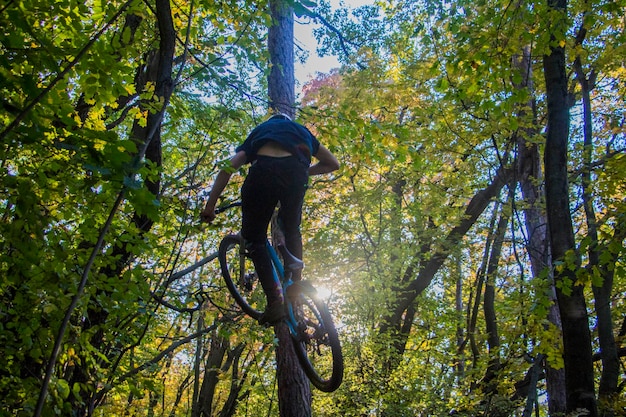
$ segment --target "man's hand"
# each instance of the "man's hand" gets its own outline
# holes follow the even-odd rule
[[[215,207],[207,205],[201,213],[200,216],[202,222],[210,223],[214,222],[213,221],[216,217],[215,211]]]
[[[247,158],[244,151],[239,151],[225,163],[223,165],[216,178],[203,211],[200,213],[201,222],[212,223],[216,217],[215,207],[220,196],[228,183],[232,173],[236,171],[245,163]]]

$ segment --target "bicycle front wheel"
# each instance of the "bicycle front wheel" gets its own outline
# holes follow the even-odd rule
[[[300,281],[288,289],[289,319],[295,319],[296,328],[290,327],[294,349],[304,371],[313,385],[320,390],[326,392],[334,392],[342,383],[344,367],[341,346],[336,329],[326,303],[318,297],[315,289],[306,282]]]
[[[258,320],[265,308],[266,304],[266,297],[260,283],[252,262],[248,256],[244,246],[243,238],[236,234],[232,234],[224,237],[220,244],[218,255],[221,271],[227,287],[231,295],[244,312],[256,320]]]

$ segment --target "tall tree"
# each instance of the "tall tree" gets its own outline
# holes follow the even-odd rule
[[[576,251],[573,228],[570,212],[569,187],[567,170],[569,127],[568,81],[565,62],[565,43],[567,28],[567,0],[549,0],[547,12],[551,17],[550,36],[551,42],[548,54],[544,56],[543,61],[547,101],[547,133],[545,153],[546,189],[546,205],[552,257],[557,264],[554,274],[558,304],[562,319],[563,331],[565,378],[567,399],[567,411],[572,412],[579,409],[587,410],[590,416],[597,416],[598,412],[595,397],[593,364],[587,310],[584,293],[584,285],[580,285],[576,272],[581,265]]]
[[[220,130],[222,137],[241,139],[228,120],[237,110],[207,109],[184,93],[186,78],[178,78],[178,97],[174,97],[174,53],[186,77],[201,71],[210,75],[193,79],[210,94],[228,84],[231,90],[239,84],[221,70],[227,58],[240,65],[232,65],[248,77],[259,53],[256,31],[265,17],[255,6],[244,2],[209,6],[199,14],[187,1],[174,6],[170,2],[157,0],[148,10],[133,1],[101,3],[35,2],[8,2],[2,6],[0,39],[3,55],[0,86],[3,98],[0,110],[2,145],[2,231],[1,336],[5,357],[19,356],[1,366],[3,411],[39,410],[88,414],[101,405],[113,390],[128,396],[128,408],[141,401],[139,392],[153,385],[149,378],[158,376],[160,366],[171,370],[173,352],[208,331],[204,328],[190,334],[179,324],[196,309],[184,307],[189,292],[170,275],[188,242],[192,193],[197,160],[185,167],[188,155],[204,147],[198,154],[212,159],[223,151],[205,148],[216,140],[188,133],[193,128],[208,135]],[[244,25],[230,15],[240,17],[242,8],[250,18]],[[187,61],[187,46],[193,42],[194,60]],[[173,100],[177,105],[164,119],[164,114]],[[241,34],[230,39],[224,40],[231,30]],[[201,25],[207,32],[191,30],[193,25]],[[156,389],[150,398],[168,392]],[[204,15],[212,16],[207,21],[195,20]],[[228,93],[221,100],[228,103]]]
[[[364,103],[363,119],[374,121],[368,127],[373,131],[369,134],[360,132],[359,148],[371,157],[355,163],[353,183],[359,183],[358,178],[376,162],[383,164],[387,155],[395,155],[394,169],[406,162],[405,172],[426,175],[427,169],[435,165],[422,163],[430,151],[429,145],[438,141],[446,142],[448,151],[457,152],[465,163],[472,160],[470,150],[462,151],[452,146],[460,136],[468,145],[474,137],[465,130],[470,124],[467,120],[474,120],[473,132],[489,136],[491,140],[483,142],[483,152],[489,143],[502,145],[488,149],[496,153],[516,148],[510,155],[517,157],[511,165],[503,158],[504,166],[514,165],[524,201],[516,201],[514,207],[520,207],[526,216],[527,253],[522,254],[518,266],[522,277],[531,275],[530,288],[534,305],[531,309],[523,309],[520,318],[526,319],[524,311],[529,313],[520,348],[546,367],[551,413],[565,412],[565,391],[562,379],[561,334],[554,293],[550,288],[551,273],[546,271],[552,264],[543,200],[541,154],[544,139],[540,133],[545,129],[544,73],[535,70],[540,62],[527,45],[541,51],[570,41],[566,29],[562,38],[549,40],[552,30],[538,30],[546,10],[542,7],[523,8],[511,7],[511,3],[494,1],[484,10],[482,4],[457,2],[451,5],[435,2],[397,3],[387,9],[397,13],[400,30],[394,33],[389,45],[373,41],[372,49],[362,48],[360,57],[368,57],[366,70],[359,77],[344,71],[343,76],[359,93],[346,100],[352,108],[341,116],[353,121],[360,103]],[[385,307],[400,300],[407,309],[398,309],[395,316],[402,320],[395,330],[407,330],[407,341],[415,339],[410,326],[422,324],[419,318],[423,313],[415,315],[409,309],[426,302],[423,295],[435,296],[429,287],[442,285],[435,274],[432,281],[426,281],[422,296],[404,300],[405,285],[397,286]],[[363,209],[363,233],[371,243],[365,252],[368,266],[373,264],[384,230],[375,228],[371,217],[367,217],[367,210],[377,210],[380,219],[395,217],[393,210],[381,203],[378,207],[368,204]],[[618,7],[615,3],[598,2],[594,4],[576,3],[575,13],[581,12],[580,22],[597,23],[596,19],[583,11],[598,9],[605,13]],[[402,200],[407,209],[414,200],[426,201],[426,196],[420,192],[427,188],[428,180],[407,182],[414,185],[413,194]],[[439,103],[432,111],[429,118],[420,119],[427,107],[419,99],[429,85],[435,90],[430,101]],[[412,137],[399,135],[400,115],[408,115],[421,122],[413,124]],[[558,260],[558,265],[568,265],[576,269],[576,291],[583,289],[587,274],[566,260]],[[380,181],[371,180],[371,187],[354,188],[362,192],[366,188],[373,191],[385,183],[392,187],[383,167]],[[450,250],[452,243],[429,246],[424,243],[422,252],[413,251],[416,260],[418,253],[430,255],[429,249]],[[406,236],[413,236],[416,241],[426,242],[424,228],[410,230],[407,226]],[[322,105],[329,106],[344,99],[336,90],[328,93],[328,100]],[[383,93],[389,91],[401,96],[408,88],[414,93],[395,102]],[[439,119],[442,110],[452,103],[457,103],[458,116],[451,113]],[[576,224],[577,236],[586,248],[585,225]],[[439,219],[435,222],[443,230],[454,225],[450,214],[445,220]],[[371,269],[371,276],[388,277],[379,266]],[[385,150],[377,155],[374,136],[383,143]],[[438,122],[451,128],[448,135],[437,130]],[[459,189],[446,188],[451,202]],[[436,180],[442,181],[446,173],[457,170],[441,170]],[[538,367],[532,365],[534,380],[543,383],[542,378],[536,379]],[[520,61],[511,66],[511,59],[520,56],[520,51],[524,51]],[[405,345],[401,338],[391,339],[402,349]],[[418,260],[411,272],[424,270]],[[580,320],[581,331],[589,330],[587,322]],[[611,216],[611,230],[621,223]],[[444,261],[436,273],[448,272]],[[519,288],[519,294],[528,297],[523,283]],[[513,228],[513,243],[521,231]],[[583,302],[577,312],[586,316]],[[377,48],[385,49],[383,57],[376,54]],[[385,131],[390,136],[376,135],[378,129]],[[419,54],[408,45],[419,44]],[[409,224],[410,213],[406,209],[404,219]],[[515,227],[519,227],[517,212],[513,218]],[[385,124],[385,120],[395,120],[394,127]],[[567,93],[568,88],[566,78],[561,87]],[[602,141],[610,149],[613,139]],[[401,143],[406,143],[410,150],[401,150]],[[606,157],[592,160],[599,165]],[[375,71],[377,66],[384,67],[387,71]],[[579,170],[575,165],[569,167],[570,172]],[[415,33],[425,33],[418,41]],[[428,134],[420,132],[425,127],[430,130]],[[354,132],[343,127],[339,132]],[[319,107],[322,101],[317,99],[314,104]],[[570,151],[578,149],[577,144],[570,147]],[[571,106],[573,95],[565,106]],[[425,53],[432,45],[432,54]],[[435,213],[430,206],[427,214]],[[622,192],[614,188],[617,197]],[[394,277],[400,283],[404,277]],[[613,235],[621,242],[619,233]],[[565,189],[567,197],[572,189]],[[522,307],[527,302],[520,298]],[[425,67],[431,71],[418,71]],[[441,160],[448,156],[442,152]],[[464,236],[477,236],[470,232]]]
[[[616,412],[614,405],[619,392],[618,381],[620,369],[617,343],[615,339],[611,300],[613,289],[615,265],[615,253],[600,236],[599,231],[603,222],[597,215],[598,200],[594,195],[593,180],[594,176],[593,159],[595,152],[593,102],[592,96],[596,87],[598,72],[604,66],[594,57],[590,59],[581,52],[585,47],[588,32],[595,29],[589,17],[598,13],[590,8],[582,11],[582,18],[576,34],[574,47],[577,52],[573,64],[577,82],[580,87],[580,94],[582,103],[583,143],[581,177],[582,199],[587,229],[587,250],[588,264],[586,269],[590,276],[596,309],[597,317],[598,340],[601,357],[602,369],[598,385],[598,405],[601,416],[612,417]],[[623,222],[618,220],[615,224],[615,231],[610,240],[615,242],[624,240],[624,231]],[[602,260],[602,253],[606,254]],[[610,15],[605,17],[610,20]],[[581,250],[585,249],[583,244]]]
[[[269,106],[272,111],[286,114],[295,119],[295,81],[294,58],[294,12],[291,2],[284,0],[270,0],[271,23],[268,35],[268,46],[270,58],[270,70],[268,82]],[[289,330],[286,324],[281,322],[275,326],[275,331],[278,338],[278,345],[276,351],[279,394],[279,409],[281,417],[307,417],[311,415],[311,389],[307,378],[300,366],[292,344]]]
[[[309,85],[305,107],[298,110],[341,156],[346,168],[330,192],[310,184],[303,227],[307,248],[307,275],[328,290],[346,355],[346,380],[333,395],[304,395],[308,382],[275,342],[275,335],[245,317],[227,298],[213,253],[224,231],[238,231],[237,212],[220,218],[219,228],[199,228],[195,214],[217,166],[266,111],[270,67],[278,80],[289,74],[288,48],[268,67],[269,3],[237,0],[169,3],[177,43],[173,63],[183,65],[162,123],[156,117],[169,87],[165,66],[159,77],[162,2],[84,2],[23,0],[0,5],[0,245],[0,414],[32,414],[55,340],[62,340],[44,409],[47,414],[170,415],[210,414],[225,416],[276,414],[277,401],[311,406],[293,412],[326,415],[446,415],[451,411],[468,415],[555,414],[562,410],[558,374],[563,372],[563,343],[547,268],[555,272],[562,298],[584,286],[576,314],[586,307],[591,335],[599,414],[620,414],[619,355],[624,350],[624,237],[626,233],[624,130],[624,0],[568,2],[568,22],[548,32],[544,22],[558,23],[563,14],[547,10],[546,3],[443,1],[386,2],[386,9],[333,10],[322,0],[318,9],[333,36],[323,47],[336,47],[346,65]],[[565,168],[559,165],[558,176],[567,175],[574,250],[551,262],[541,156],[545,150],[546,86],[541,57],[553,48],[563,46],[569,83],[566,106],[571,112]],[[122,188],[125,192],[62,339],[56,337],[99,235]],[[495,199],[510,218],[504,236],[499,234],[500,258],[490,234],[498,217]],[[291,81],[270,105],[290,115],[294,110]],[[483,310],[479,309],[481,273],[489,265]],[[138,158],[152,128],[157,129],[145,158]],[[389,313],[408,300],[389,332]],[[236,198],[239,184],[235,180],[224,198]],[[298,13],[307,2],[288,2]],[[463,354],[464,344],[472,342],[472,356]]]
[[[544,193],[542,188],[543,174],[539,145],[530,139],[538,136],[537,110],[531,49],[529,46],[524,46],[519,56],[513,59],[514,70],[518,71],[520,82],[514,84],[521,90],[529,91],[529,101],[520,105],[519,115],[521,119],[530,118],[531,123],[516,134],[517,158],[517,177],[524,202],[524,215],[526,235],[526,247],[533,277],[538,280],[543,276],[547,276],[547,286],[550,296],[550,305],[548,309],[548,319],[556,328],[561,329],[561,321],[557,304],[551,265],[551,259],[546,214],[544,208]],[[551,414],[563,413],[566,409],[564,370],[556,368],[554,364],[542,360],[545,369],[549,408]]]

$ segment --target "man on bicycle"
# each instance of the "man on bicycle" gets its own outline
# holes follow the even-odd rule
[[[267,232],[274,210],[280,202],[278,220],[285,237],[285,244],[288,250],[298,258],[302,259],[302,241],[300,229],[303,201],[309,176],[329,173],[339,168],[339,163],[336,157],[304,126],[291,120],[289,116],[282,114],[275,114],[252,130],[244,142],[238,147],[226,167],[222,168],[216,178],[204,209],[201,214],[201,220],[210,223],[215,219],[216,202],[230,180],[231,174],[247,163],[252,164],[241,189],[242,209],[242,225],[241,232],[267,298],[267,308],[259,320],[262,324],[273,324],[281,320],[284,313],[282,287],[274,278],[271,261],[266,249]],[[319,161],[311,166],[312,155]]]

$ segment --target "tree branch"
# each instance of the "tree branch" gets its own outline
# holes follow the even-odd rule
[[[51,81],[49,85],[45,88],[29,103],[25,107],[18,115],[0,134],[0,142],[3,142],[7,135],[15,128],[16,128],[32,108],[40,102],[56,85],[60,81],[69,73],[85,54],[93,45],[119,17],[126,9],[133,0],[128,0],[109,21],[105,24],[103,28],[98,31],[94,37],[90,39],[87,43],[78,53],[70,63]],[[38,414],[36,410],[36,415]]]
[[[116,386],[149,367],[157,363],[166,356],[174,351],[181,346],[199,337],[216,329],[217,325],[215,324],[183,338],[173,343],[167,348],[159,353],[151,359],[145,362],[141,365],[125,373],[113,382],[97,392],[96,396],[98,400],[100,399],[109,392]]]

